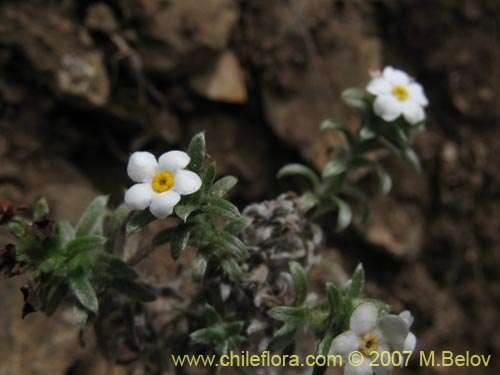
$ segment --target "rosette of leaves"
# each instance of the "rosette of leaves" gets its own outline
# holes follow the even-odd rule
[[[82,215],[77,225],[73,226],[67,221],[55,222],[49,217],[49,208],[45,199],[40,200],[35,207],[33,217],[29,218],[17,216],[8,224],[8,230],[17,240],[16,255],[23,265],[22,272],[34,271],[32,279],[23,290],[25,301],[23,316],[30,312],[40,310],[51,316],[65,298],[72,302],[75,308],[76,317],[84,326],[89,313],[97,314],[99,307],[99,295],[103,294],[108,288],[112,288],[134,299],[146,302],[155,299],[154,293],[136,281],[137,273],[121,259],[113,254],[116,240],[129,211],[124,205],[114,210],[106,209],[108,198],[102,195],[93,201]]]
[[[360,116],[360,129],[356,134],[348,127],[338,122],[331,120],[324,121],[320,126],[321,131],[341,131],[346,138],[347,148],[337,146],[327,149],[332,158],[324,167],[320,176],[309,167],[301,164],[289,164],[280,169],[277,177],[282,177],[290,175],[300,175],[306,178],[311,184],[311,190],[302,195],[300,201],[300,207],[303,212],[313,211],[313,218],[331,211],[337,211],[337,229],[341,230],[345,228],[351,223],[352,217],[351,209],[345,198],[351,198],[362,203],[364,207],[364,220],[368,214],[368,199],[365,193],[355,185],[350,177],[353,173],[361,168],[370,170],[378,177],[380,193],[387,194],[392,188],[392,179],[380,162],[375,160],[368,155],[374,151],[387,149],[397,156],[408,160],[415,171],[419,173],[421,169],[418,156],[411,146],[412,138],[426,127],[421,123],[412,126],[401,117],[394,122],[386,122],[373,111],[373,96],[361,90],[355,89],[348,89],[343,92],[342,99],[357,110]]]
[[[197,248],[198,254],[194,260],[192,266],[193,275],[196,280],[203,280],[208,269],[215,269],[222,268],[226,276],[233,280],[239,281],[243,280],[243,274],[236,260],[248,254],[247,248],[241,240],[235,235],[249,223],[241,216],[237,207],[223,197],[236,185],[237,179],[232,176],[226,176],[216,180],[216,161],[206,162],[206,146],[204,133],[199,133],[192,138],[187,152],[191,159],[187,168],[198,174],[202,180],[202,186],[197,192],[183,197],[174,210],[175,214],[180,220],[179,224],[160,231],[153,239],[149,246],[148,251],[166,243],[170,244],[172,258],[176,260],[180,257],[188,244]],[[146,209],[133,215],[128,222],[126,231],[128,235],[140,231],[145,225],[157,219]],[[132,263],[137,260],[133,258]]]

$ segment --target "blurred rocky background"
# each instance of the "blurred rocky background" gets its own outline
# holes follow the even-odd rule
[[[241,180],[233,199],[242,208],[251,202],[272,198],[290,189],[301,191],[303,180],[275,180],[276,171],[287,162],[304,162],[318,169],[326,163],[326,146],[343,140],[317,131],[323,118],[334,118],[355,125],[356,115],[338,99],[343,88],[366,85],[369,71],[390,64],[408,71],[424,85],[431,104],[428,110],[428,130],[416,138],[416,147],[423,161],[423,174],[416,176],[404,162],[388,158],[386,167],[393,173],[394,187],[390,195],[373,199],[371,220],[365,227],[355,226],[341,234],[326,230],[329,249],[321,266],[312,269],[313,287],[319,290],[330,277],[330,270],[340,264],[350,274],[359,259],[364,263],[368,277],[367,294],[385,299],[399,312],[406,308],[413,311],[419,351],[446,350],[493,355],[488,368],[420,368],[415,360],[405,374],[495,374],[500,372],[500,278],[500,127],[500,3],[492,0],[404,0],[395,1],[272,0],[81,0],[3,0],[0,5],[0,197],[20,203],[33,203],[39,196],[47,196],[58,218],[75,219],[96,193],[107,193],[118,203],[128,182],[124,167],[130,152],[147,149],[159,155],[167,149],[185,147],[193,134],[205,129],[209,154],[217,161],[219,174],[234,174]],[[19,290],[24,280],[11,279],[0,282],[0,375],[49,374],[127,374],[127,367],[106,364],[92,344],[80,348],[70,311],[60,310],[56,319],[33,313],[21,321],[22,297]]]

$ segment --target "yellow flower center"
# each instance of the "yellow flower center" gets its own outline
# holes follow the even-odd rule
[[[153,178],[152,181],[152,186],[153,190],[159,193],[161,193],[167,191],[172,187],[174,183],[174,178],[173,176],[170,172],[166,171],[165,171],[157,173]]]
[[[361,345],[359,349],[365,356],[370,356],[372,352],[377,351],[378,349],[378,337],[375,335],[370,333],[366,333],[368,334],[365,334],[361,341]]]
[[[409,94],[407,90],[404,86],[395,86],[392,91],[392,94],[398,99],[402,101],[406,100],[407,99]]]

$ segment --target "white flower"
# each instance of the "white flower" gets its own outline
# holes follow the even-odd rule
[[[179,151],[170,151],[161,155],[157,161],[154,155],[148,152],[135,152],[130,156],[127,168],[127,172],[130,178],[137,183],[128,189],[125,195],[125,203],[131,210],[141,210],[148,207],[154,216],[161,219],[165,218],[171,214],[175,205],[180,201],[182,195],[192,194],[198,190],[201,186],[202,182],[200,178],[196,173],[183,169],[190,163],[190,158],[185,152]]]
[[[412,332],[408,332],[408,334],[405,340],[404,345],[404,350],[407,351],[414,351],[414,350],[416,346],[416,337]],[[399,315],[405,322],[407,325],[409,329],[413,323],[414,318],[413,317],[411,313],[407,310],[403,311]]]
[[[411,78],[408,74],[401,70],[395,69],[390,66],[386,66],[382,74],[377,72],[367,87],[367,91],[376,96],[374,103],[374,109],[375,113],[386,121],[389,122],[396,120],[401,114],[407,122],[414,125],[425,119],[425,113],[423,107],[427,106],[428,100],[424,93],[422,86]]]
[[[351,375],[385,375],[390,374],[393,370],[393,365],[383,366],[379,356],[378,366],[370,366],[371,362],[376,358],[374,352],[382,353],[385,352],[400,351],[404,349],[404,344],[405,340],[408,335],[408,326],[404,319],[395,315],[386,315],[379,318],[377,306],[370,302],[364,302],[355,309],[350,320],[350,330],[341,334],[334,339],[329,353],[342,356],[345,364],[344,375]],[[359,351],[363,356],[363,362],[358,366],[349,363],[348,358],[350,352]]]

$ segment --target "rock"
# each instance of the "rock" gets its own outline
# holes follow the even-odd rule
[[[103,60],[103,53],[89,45],[89,40],[82,38],[82,34],[77,26],[64,11],[68,9],[49,5],[45,10],[51,17],[40,17],[39,10],[36,6],[30,3],[24,3],[16,7],[8,4],[2,7],[3,16],[0,25],[0,43],[10,46],[17,46],[30,65],[41,82],[55,91],[71,97],[76,97],[95,106],[101,106],[106,103],[109,95],[109,80]],[[23,30],[15,33],[8,30]]]
[[[397,202],[392,198],[388,197],[379,197],[371,204],[370,215],[366,230],[366,237],[369,242],[387,249],[393,255],[399,257],[414,257],[420,253],[423,245],[424,223],[424,219],[421,211],[417,205],[409,203]]]
[[[104,33],[109,34],[117,31],[119,26],[116,20],[112,10],[109,6],[103,3],[97,3],[93,4],[87,8],[87,12],[85,20],[85,24],[89,29],[94,30],[100,31]]]
[[[158,11],[152,19],[150,31],[151,35],[155,38],[166,43],[179,51],[190,49],[196,46],[203,46],[217,50],[221,50],[227,45],[231,31],[237,19],[237,7],[234,0],[207,0],[203,1],[193,0],[172,0],[169,4]]]
[[[109,94],[110,86],[106,71],[104,67],[103,56],[100,51],[90,51],[79,56],[75,55],[62,55],[60,68],[57,73],[57,79],[58,87],[63,93],[68,95],[82,98],[97,106],[101,106],[106,104]]]
[[[214,68],[209,72],[200,77],[196,77],[191,80],[191,84],[195,91],[211,100],[234,103],[244,103],[247,99],[247,94],[244,73],[235,54],[230,51],[224,51],[217,61]]]
[[[315,2],[299,1],[290,9],[288,2],[268,2],[262,14],[269,19],[267,24],[261,25],[262,20],[256,19],[247,27],[264,30],[249,30],[246,38],[250,38],[250,43],[254,40],[262,45],[251,46],[260,54],[252,51],[247,58],[262,66],[264,107],[270,124],[279,136],[286,142],[297,147],[304,158],[319,169],[327,162],[326,147],[332,144],[343,145],[343,139],[336,133],[319,134],[319,124],[326,118],[334,118],[352,127],[359,122],[357,114],[340,100],[340,94],[345,88],[354,86],[363,87],[369,79],[368,71],[380,67],[381,54],[379,41],[370,31],[370,23],[365,11],[352,2],[346,3],[342,12],[336,12],[331,3],[325,1]],[[248,52],[242,51],[242,55],[246,56]]]

